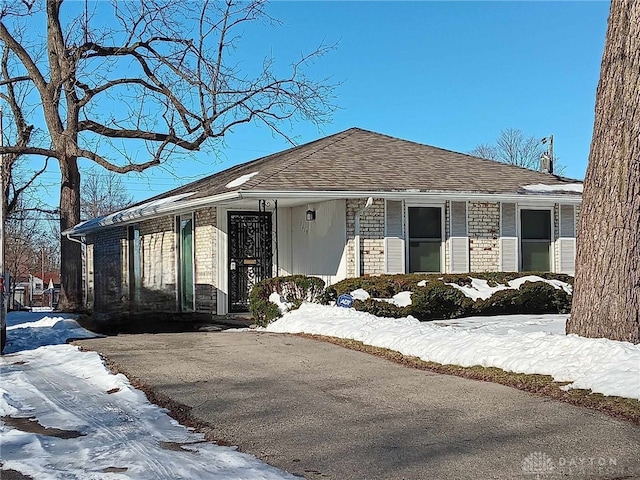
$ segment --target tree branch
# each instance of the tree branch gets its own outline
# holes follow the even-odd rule
[[[106,169],[117,173],[140,172],[152,166],[158,165],[160,162],[155,158],[146,162],[138,164],[130,164],[123,166],[121,166],[114,164],[103,157],[93,152],[83,149],[77,149],[75,153],[78,157],[82,157],[91,160]]]

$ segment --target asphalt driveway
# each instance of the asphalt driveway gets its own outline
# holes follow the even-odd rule
[[[310,479],[479,479],[640,478],[640,428],[593,411],[541,398],[507,387],[407,368],[380,358],[328,344],[294,336],[252,332],[195,332],[191,333],[126,335],[74,342],[107,357],[128,373],[165,395],[192,408],[192,414],[211,425],[216,435],[275,466]]]

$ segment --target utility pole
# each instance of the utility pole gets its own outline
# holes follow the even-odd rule
[[[548,137],[544,137],[541,141],[542,144],[548,144],[548,151],[542,154],[542,172],[553,174],[554,166],[553,137],[552,134]]]

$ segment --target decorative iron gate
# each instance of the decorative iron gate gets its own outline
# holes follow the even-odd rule
[[[272,276],[272,221],[271,212],[228,212],[228,228],[229,250],[228,254],[229,302],[229,312],[246,312],[249,308],[249,292],[256,283]]]

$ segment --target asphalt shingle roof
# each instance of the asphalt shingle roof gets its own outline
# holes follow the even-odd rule
[[[162,198],[186,192],[198,192],[189,199],[214,195],[237,190],[246,191],[359,191],[392,192],[405,191],[504,194],[522,193],[523,185],[540,184],[563,186],[577,181],[544,173],[405,140],[357,128],[352,128],[342,132],[243,164],[235,166],[213,175],[183,186],[153,198]],[[258,172],[240,186],[230,188],[226,185],[242,176]]]

